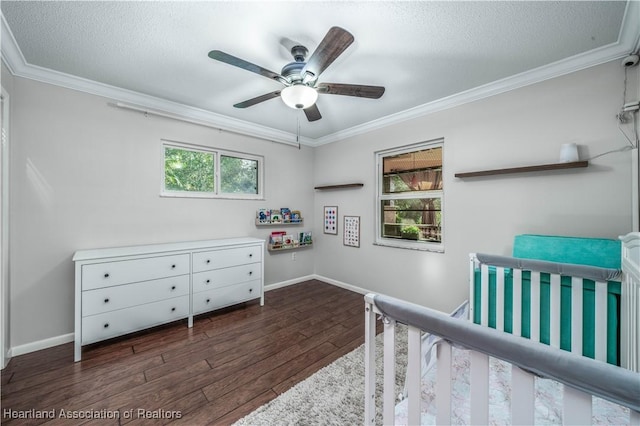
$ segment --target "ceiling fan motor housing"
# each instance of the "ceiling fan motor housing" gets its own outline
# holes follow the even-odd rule
[[[293,62],[286,65],[282,68],[281,75],[291,83],[301,82],[302,80],[301,72],[306,64],[305,62]]]
[[[286,65],[282,68],[281,75],[291,83],[295,84],[301,82],[303,78],[302,77],[301,72],[306,64],[305,59],[308,53],[308,49],[305,47],[300,45],[296,45],[291,49],[291,53],[295,61],[290,63]]]

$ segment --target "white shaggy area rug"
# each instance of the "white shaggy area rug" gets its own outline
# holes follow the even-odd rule
[[[267,426],[278,425],[364,425],[364,344],[325,367],[276,398],[238,421],[235,425]],[[405,378],[407,353],[406,328],[398,325],[396,336],[396,380],[397,394],[401,391]],[[382,366],[382,333],[376,337],[377,350],[376,363],[376,412],[377,416],[376,424],[381,424]]]

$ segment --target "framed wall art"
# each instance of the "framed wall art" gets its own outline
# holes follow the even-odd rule
[[[338,235],[338,226],[337,222],[338,214],[338,206],[324,206],[324,233],[329,234]]]
[[[344,216],[343,239],[343,244],[346,246],[356,247],[360,247],[360,216]]]

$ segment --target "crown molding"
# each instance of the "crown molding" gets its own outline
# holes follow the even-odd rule
[[[301,145],[318,146],[342,140],[475,101],[621,58],[640,49],[640,2],[628,1],[618,41],[609,45],[513,76],[493,82],[447,97],[396,113],[316,139],[304,137],[298,138]],[[134,105],[140,110],[176,119],[270,141],[294,145],[298,144],[297,136],[291,133],[237,119],[205,110],[78,77],[44,68],[27,63],[4,17],[0,11],[1,25],[1,44],[2,60],[13,75],[88,93],[112,99],[121,102]]]
[[[2,60],[13,75],[108,98],[120,102],[136,106],[140,111],[214,128],[225,131],[244,135],[279,143],[298,146],[298,142],[295,134],[248,122],[179,103],[75,76],[27,63],[3,15],[0,14],[1,20],[1,38]],[[300,144],[313,145],[313,140],[305,137],[300,137]]]
[[[335,142],[417,118],[492,96],[571,73],[608,62],[621,59],[629,54],[640,50],[640,1],[628,1],[620,33],[617,42],[525,72],[499,80],[425,104],[412,108],[357,126],[322,137],[314,140],[316,146]]]

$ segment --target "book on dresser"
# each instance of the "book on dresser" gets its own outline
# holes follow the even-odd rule
[[[236,238],[85,250],[78,250],[73,257],[75,264],[75,362],[81,359],[82,346],[170,322],[187,318],[189,328],[193,323],[193,316],[257,298],[264,304],[264,240],[246,237]]]

